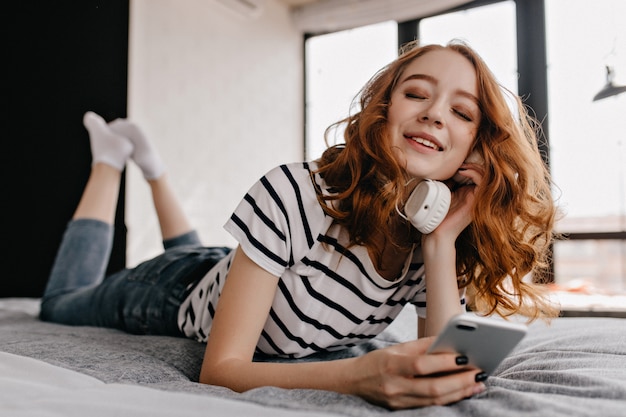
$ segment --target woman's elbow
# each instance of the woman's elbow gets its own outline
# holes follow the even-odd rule
[[[205,384],[207,385],[222,386],[233,390],[239,392],[236,386],[235,379],[232,377],[237,373],[232,370],[228,370],[228,366],[209,363],[203,363],[199,377],[199,383]]]

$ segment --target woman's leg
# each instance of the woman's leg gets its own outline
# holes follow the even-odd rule
[[[132,333],[182,335],[177,325],[177,318],[180,305],[191,287],[220,259],[228,253],[227,248],[204,248],[199,246],[199,240],[183,212],[164,173],[148,180],[151,187],[155,206],[160,220],[165,246],[172,249],[131,269],[125,269],[103,279],[112,242],[113,224],[122,163],[94,162],[92,173],[73,219],[68,226],[61,245],[42,304],[41,319],[75,325],[90,325],[118,328]],[[116,141],[124,136],[103,125],[99,118],[95,131]],[[144,153],[135,154],[144,163],[151,161]],[[94,153],[94,161],[103,161]]]
[[[159,221],[162,238],[164,242],[188,234],[194,230],[181,205],[169,181],[168,175],[165,173],[155,179],[148,181],[150,187],[154,205]]]
[[[57,306],[69,305],[66,295],[97,285],[103,280],[111,251],[113,235],[113,225],[119,192],[121,173],[133,149],[132,145],[127,139],[110,131],[102,118],[94,113],[88,112],[84,118],[84,124],[89,133],[93,164],[90,175],[78,205],[62,239],[42,300],[42,318],[66,322],[64,317],[55,317],[53,313]],[[85,305],[90,304],[88,299],[83,303],[72,303],[73,310],[64,309],[68,315],[79,315]]]
[[[97,284],[103,280],[106,269],[110,256],[113,238],[113,224],[118,196],[121,173],[115,168],[100,162],[96,162],[92,169],[82,196],[72,219],[66,229],[50,274],[43,299],[73,291],[77,289]]]
[[[154,206],[158,217],[161,233],[165,248],[181,245],[200,245],[200,241],[184,211],[171,185],[163,163],[157,150],[140,128],[132,122],[126,119],[117,119],[109,124],[111,130],[128,138],[133,144],[134,149],[131,157],[141,170],[150,187]]]
[[[82,120],[89,134],[92,157],[92,169],[87,183],[73,217],[74,219],[85,218],[96,219],[113,225],[116,209],[122,172],[133,150],[133,145],[128,139],[112,131],[101,117],[92,112],[87,112]]]

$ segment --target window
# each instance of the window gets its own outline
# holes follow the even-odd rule
[[[626,293],[626,171],[626,93],[593,102],[593,98],[606,83],[606,65],[612,68],[616,84],[626,85],[626,32],[623,25],[623,18],[626,14],[626,3],[620,0],[597,0],[592,6],[586,0],[545,0],[548,69],[551,164],[559,204],[564,208],[566,216],[558,225],[559,231],[570,234],[571,240],[554,244],[555,279],[559,286],[584,292],[609,294]]]
[[[305,46],[306,110],[305,156],[308,161],[318,158],[326,147],[323,134],[328,126],[348,116],[354,98],[366,82],[381,68],[397,57],[397,22],[384,22],[364,27],[317,36],[308,39]],[[335,132],[331,140],[336,139],[338,144],[342,142],[342,132]]]
[[[561,227],[564,231],[573,232],[626,230],[626,133],[626,93],[594,102],[592,98],[605,85],[605,66],[611,66],[618,78],[626,85],[626,33],[621,21],[626,14],[626,3],[619,0],[598,0],[591,9],[587,1],[581,0],[547,0],[546,6],[549,94],[550,137],[551,147],[551,169],[562,194],[561,202],[566,208],[568,217]]]
[[[419,21],[419,35],[420,43],[427,44],[433,43],[444,44],[455,38],[468,42],[471,47],[476,50],[487,63],[498,80],[502,85],[514,93],[518,91],[516,26],[515,3],[511,1],[504,1],[498,3],[436,16]]]
[[[569,293],[584,292],[595,296],[562,303],[565,309],[610,310],[615,306],[623,314],[626,297],[626,132],[626,93],[596,101],[592,98],[607,82],[605,67],[611,67],[616,85],[626,85],[626,32],[623,28],[623,18],[626,14],[626,3],[621,0],[598,0],[591,5],[587,0],[506,0],[491,2],[472,2],[464,9],[399,24],[392,22],[311,38],[307,42],[307,132],[307,159],[318,157],[324,147],[323,132],[328,125],[346,116],[354,95],[374,72],[396,56],[396,34],[409,41],[417,32],[421,43],[446,43],[453,39],[465,40],[484,58],[501,84],[516,94],[519,87],[527,91],[529,78],[536,93],[528,100],[539,113],[548,115],[547,132],[550,147],[549,164],[555,183],[555,198],[566,214],[558,223],[557,230],[570,238],[555,243],[553,260],[555,287]],[[527,23],[540,25],[535,12],[545,5],[547,69],[535,59],[517,63],[517,45],[524,45],[523,53],[543,50],[543,34],[536,36],[537,28],[529,29]],[[547,75],[547,93],[543,86]],[[516,28],[518,20],[523,23],[521,28]],[[599,294],[610,298],[594,298]]]

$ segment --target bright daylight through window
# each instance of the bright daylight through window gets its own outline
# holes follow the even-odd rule
[[[626,93],[594,101],[594,97],[607,83],[607,67],[616,85],[626,85],[626,33],[623,22],[626,11],[626,2],[619,0],[597,0],[591,9],[587,0],[545,0],[548,74],[548,136],[550,143],[550,167],[555,183],[555,199],[566,215],[558,224],[558,231],[569,234],[570,239],[557,242],[554,247],[555,288],[569,295],[585,294],[585,309],[595,308],[606,309],[613,303],[624,305],[626,301],[626,240],[622,237],[626,229]],[[307,42],[307,132],[307,159],[317,158],[324,148],[323,133],[328,125],[346,116],[351,102],[359,87],[377,70],[395,57],[397,50],[397,22],[388,22],[361,28],[310,38]],[[516,3],[510,0],[423,19],[419,23],[419,38],[422,43],[446,43],[454,38],[465,40],[483,56],[502,85],[516,94],[518,80],[516,14]],[[341,142],[341,131],[335,134]]]
[[[626,2],[619,0],[602,0],[595,2],[592,9],[586,1],[547,0],[546,13],[548,62],[551,168],[558,188],[557,196],[567,215],[560,223],[559,231],[569,233],[626,232],[626,116],[626,93],[594,101],[594,97],[606,84],[606,66],[613,71],[615,84],[626,85],[626,32],[623,21],[626,11]],[[555,245],[555,268],[558,284],[571,291],[601,294],[626,294],[626,240],[622,239],[584,239],[559,242]]]

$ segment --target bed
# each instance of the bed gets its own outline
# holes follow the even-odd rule
[[[38,300],[25,298],[0,298],[0,415],[4,417],[71,416],[270,416],[274,417],[337,416],[438,416],[568,416],[626,417],[626,320],[618,318],[558,318],[549,326],[542,323],[532,324],[526,337],[487,381],[488,390],[479,396],[444,407],[428,407],[420,409],[392,411],[372,405],[356,397],[315,390],[286,390],[268,386],[239,394],[225,388],[197,383],[204,345],[191,340],[170,337],[129,335],[112,329],[66,326],[42,322],[37,319]],[[358,355],[415,336],[415,316],[407,309],[385,333],[367,345],[331,354],[320,355],[307,360],[326,360],[344,356]]]

